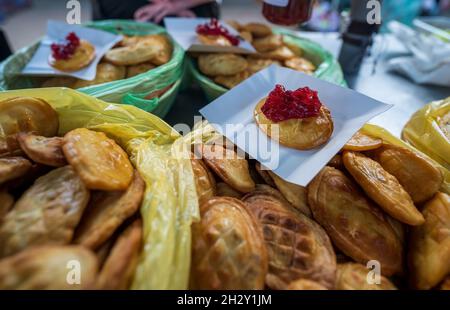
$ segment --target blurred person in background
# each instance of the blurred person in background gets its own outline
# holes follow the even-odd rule
[[[447,15],[447,17],[450,13],[450,0],[424,0],[423,2],[422,11],[422,15],[427,16]]]
[[[440,0],[440,8],[443,15],[450,16],[450,0]]]
[[[220,8],[219,3],[222,1],[212,0],[93,0],[94,14],[94,20],[105,19],[134,19],[143,22],[148,21],[160,24],[165,17],[212,17],[219,18],[220,12]]]
[[[429,1],[427,0],[379,0],[382,4],[382,31],[386,29],[386,25],[391,21],[395,20],[408,25],[412,25],[412,21],[418,16],[420,15],[424,1]],[[339,6],[341,10],[349,9],[350,5],[350,0],[340,0]]]
[[[338,31],[340,22],[339,12],[349,10],[351,0],[316,0],[311,19],[304,27],[309,30],[318,31]],[[434,9],[438,8],[437,0],[380,0],[382,3],[382,14],[383,26],[393,20],[395,20],[411,26],[413,19],[420,15],[424,6]]]
[[[383,0],[382,9],[382,16],[383,24],[386,25],[391,21],[395,20],[408,25],[412,25],[413,20],[420,15],[422,7],[424,0]]]
[[[32,2],[31,0],[0,0],[0,23],[4,22],[6,18],[19,11],[23,9],[31,6]],[[0,27],[0,61],[2,61],[10,55],[12,51],[7,38],[2,29]]]
[[[31,0],[0,0],[0,22],[3,22],[6,18],[12,14],[17,12],[25,8],[27,8],[31,6],[32,2]]]
[[[421,15],[428,16],[438,15],[439,13],[439,6],[440,0],[423,0],[422,9]]]
[[[340,0],[315,0],[314,7],[312,13],[311,20],[304,26],[307,30],[314,31],[324,32],[335,31],[339,31],[340,21],[340,17],[339,8]]]

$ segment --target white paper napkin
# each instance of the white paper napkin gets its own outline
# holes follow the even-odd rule
[[[165,18],[164,20],[165,26],[168,32],[174,39],[184,50],[192,52],[207,52],[212,53],[212,52],[235,53],[255,53],[256,51],[250,43],[242,39],[238,46],[224,46],[206,45],[199,42],[197,33],[196,32],[196,26],[207,23],[211,20],[207,18]],[[233,35],[239,36],[239,33],[232,27],[221,21],[220,23]]]
[[[108,32],[80,26],[78,25],[70,25],[63,22],[53,21],[49,21],[47,25],[47,34],[42,40],[37,50],[31,59],[21,72],[21,74],[28,75],[49,75],[70,76],[85,80],[94,80],[96,73],[97,65],[106,52],[112,48],[115,44],[122,40],[122,36],[113,34]],[[57,70],[50,65],[48,60],[51,53],[50,47],[52,43],[66,39],[64,38],[71,32],[75,32],[80,39],[83,39],[88,41],[95,46],[95,50],[96,56],[90,65],[78,71],[72,72],[64,72]]]
[[[393,105],[388,105],[356,92],[296,71],[273,65],[254,75],[229,91],[202,109],[200,113],[214,126],[217,131],[224,135],[255,159],[285,180],[305,187],[312,179],[362,126],[375,116],[388,110]],[[253,113],[256,105],[262,98],[266,97],[276,84],[280,84],[291,90],[307,86],[317,91],[320,99],[330,110],[334,124],[334,131],[332,136],[326,144],[316,149],[307,151],[301,151],[282,146],[262,132],[254,121]]]
[[[450,44],[446,43],[430,34],[423,34],[405,25],[395,21],[388,24],[388,28],[395,36],[411,53],[411,55],[397,57],[392,59],[388,63],[388,68],[407,76],[416,83],[421,84],[432,84],[450,87]]]

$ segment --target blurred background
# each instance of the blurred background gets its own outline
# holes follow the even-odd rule
[[[56,0],[0,0],[0,26],[12,51],[16,50],[37,40],[45,33],[47,20],[52,19],[64,21],[67,13],[66,5],[67,1]],[[383,0],[383,22],[385,26],[389,20],[398,20],[408,25],[412,24],[413,19],[419,16],[450,16],[450,0]],[[300,26],[303,30],[322,32],[334,32],[342,30],[347,18],[350,0],[316,0],[312,19],[308,24]],[[253,21],[263,21],[259,0],[221,0],[221,17],[226,20],[234,19],[240,22]],[[92,20],[94,0],[79,0],[81,7],[81,22]],[[384,25],[380,31],[386,31]]]

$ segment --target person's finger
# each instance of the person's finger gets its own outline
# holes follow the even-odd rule
[[[134,16],[134,17],[136,20],[140,20],[146,17],[149,13],[148,13],[150,5],[145,5],[147,6],[144,6],[135,11]]]
[[[142,8],[140,8],[136,10],[133,15],[134,19],[137,19],[141,17],[142,13]]]
[[[176,15],[180,17],[191,18],[195,18],[196,16],[196,15],[193,11],[189,10],[185,10],[181,11]]]
[[[151,20],[163,10],[164,10],[164,5],[158,4],[151,4],[153,5],[148,5],[141,8],[137,11],[136,10],[137,15],[135,15],[135,19],[142,22]]]
[[[147,21],[150,17],[151,16],[149,12],[147,11],[143,11],[139,12],[136,12],[134,18],[137,21],[142,22]]]
[[[139,22],[143,22],[147,20],[147,14],[146,12],[142,12],[138,14],[135,13],[134,20]]]
[[[154,22],[158,24],[168,15],[173,14],[173,12],[168,8],[164,8],[164,10],[160,11],[159,14],[155,15],[154,19],[153,17]]]
[[[170,1],[165,1],[159,4],[159,6],[160,6],[158,10],[151,18],[153,22],[158,23],[167,15],[171,14],[171,10],[172,6]]]

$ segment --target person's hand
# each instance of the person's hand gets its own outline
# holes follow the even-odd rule
[[[151,3],[140,8],[135,12],[134,16],[135,20],[143,22],[148,21],[154,21],[156,22],[156,18],[163,13],[165,13],[164,16],[171,13],[168,12],[174,10],[173,6],[174,4],[169,0],[152,0]],[[157,23],[159,23],[160,19],[159,21]]]
[[[195,14],[191,11],[187,10],[183,5],[182,1],[160,0],[152,0],[151,3],[140,8],[135,12],[134,16],[135,20],[140,21],[152,21],[156,23],[160,23],[163,19],[165,17],[169,15],[173,15],[187,17],[195,17]]]
[[[176,15],[179,17],[191,18],[195,18],[196,16],[196,15],[193,11],[189,10],[183,10],[185,11],[181,11]]]

